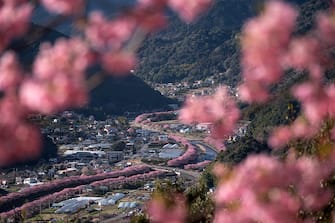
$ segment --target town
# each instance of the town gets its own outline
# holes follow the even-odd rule
[[[132,120],[122,116],[114,116],[108,117],[104,120],[96,120],[94,116],[86,116],[70,111],[66,111],[58,115],[50,116],[41,116],[36,118],[51,147],[55,146],[56,154],[52,157],[44,158],[34,165],[23,165],[19,167],[3,169],[1,175],[1,191],[3,195],[0,200],[1,219],[7,219],[7,222],[16,222],[20,219],[24,219],[28,222],[40,222],[75,221],[74,214],[89,222],[122,222],[134,215],[143,213],[147,202],[156,184],[168,181],[173,182],[180,181],[188,185],[194,184],[202,171],[209,163],[215,159],[218,150],[203,140],[210,130],[206,124],[192,126],[179,123],[176,119],[178,111],[159,112],[143,114]],[[246,124],[236,132],[236,137],[243,134]]]

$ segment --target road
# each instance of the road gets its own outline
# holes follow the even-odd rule
[[[174,167],[161,166],[155,165],[147,165],[149,166],[153,169],[157,170],[166,171],[172,171],[176,173],[177,174],[183,174],[190,177],[190,178],[194,179],[198,179],[201,174],[200,172],[188,170],[178,168]]]

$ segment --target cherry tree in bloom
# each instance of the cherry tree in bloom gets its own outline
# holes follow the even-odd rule
[[[0,166],[6,166],[12,164],[15,160],[15,162],[24,161],[36,158],[39,156],[41,143],[39,128],[27,123],[22,123],[15,125],[8,124],[4,124],[0,123],[0,138],[2,142],[0,148]]]
[[[19,37],[23,35],[28,29],[28,27],[33,8],[33,7],[28,1],[12,0],[14,1],[7,0],[1,1],[0,6],[0,51],[3,51],[8,45],[13,38]]]
[[[308,71],[309,80],[295,85],[291,90],[293,95],[301,104],[302,110],[302,114],[304,121],[295,121],[291,126],[275,130],[269,141],[275,147],[281,146],[290,141],[299,138],[310,138],[317,134],[322,124],[326,119],[334,117],[334,84],[324,83],[324,73],[329,67],[332,62],[332,58],[329,50],[334,42],[332,40],[335,29],[332,19],[332,14],[331,13],[319,13],[316,20],[316,26],[311,32],[301,37],[295,37],[291,39],[289,45],[283,58],[283,63],[286,68],[293,68],[302,71]],[[281,139],[284,135],[284,129],[286,137]]]
[[[240,97],[249,102],[265,102],[268,98],[267,88],[279,81],[283,73],[283,58],[289,45],[290,38],[295,26],[296,18],[298,14],[296,10],[291,6],[280,1],[270,1],[265,7],[264,13],[260,16],[251,20],[245,24],[242,34],[242,74],[244,79],[244,83],[240,88]]]
[[[87,94],[86,89],[84,84],[77,80],[74,80],[66,76],[62,73],[56,73],[55,77],[51,79],[46,81],[40,80],[28,80],[23,83],[20,92],[20,99],[25,106],[32,112],[38,112],[44,114],[53,114],[68,108],[75,107],[79,107],[85,105],[87,102]]]
[[[56,73],[63,73],[69,77],[74,78],[84,78],[86,69],[93,61],[94,57],[89,49],[87,44],[82,40],[78,38],[73,38],[68,40],[66,39],[58,39],[53,46],[49,43],[45,43],[40,46],[39,52],[34,62],[33,67],[33,76],[40,79],[46,79],[51,78],[57,75]]]
[[[149,215],[150,222],[157,223],[185,223],[187,215],[185,203],[185,198],[180,194],[175,194],[173,198],[169,198],[173,200],[172,201],[170,205],[163,197],[157,196],[150,201],[147,206],[147,211]]]
[[[125,17],[117,18],[112,20],[108,20],[100,11],[95,11],[90,14],[87,26],[85,28],[85,33],[86,37],[91,45],[95,48],[100,49],[120,49],[123,43],[129,40],[135,28],[136,22],[133,18],[129,17]]]
[[[125,52],[120,52],[116,53],[107,53],[102,56],[102,66],[108,71],[116,75],[121,75],[128,74],[130,70],[135,69],[135,67],[137,63],[137,59],[135,55],[131,53]]]
[[[188,124],[199,123],[205,123],[209,122],[212,123],[211,128],[211,137],[218,139],[221,139],[226,137],[232,133],[240,116],[240,113],[234,100],[229,96],[226,87],[222,87],[216,90],[215,95],[209,96],[199,97],[191,96],[187,98],[184,107],[180,110],[180,114],[179,119],[183,122]]]
[[[332,19],[331,14],[321,13],[317,18],[316,28],[304,36],[291,38],[297,15],[295,9],[289,5],[278,1],[273,1],[266,4],[264,13],[246,24],[243,31],[242,44],[242,66],[244,78],[244,82],[240,87],[241,98],[250,102],[265,102],[269,97],[268,88],[280,80],[286,68],[293,68],[300,71],[308,71],[308,80],[293,87],[292,94],[301,103],[302,111],[302,116],[298,118],[289,126],[282,126],[276,129],[268,141],[270,145],[275,148],[287,145],[290,141],[298,139],[308,139],[316,136],[320,131],[319,147],[313,157],[294,157],[290,156],[284,161],[280,161],[273,157],[261,155],[247,158],[245,162],[232,169],[218,165],[215,170],[220,180],[215,196],[216,208],[215,222],[302,222],[315,220],[313,214],[299,217],[299,213],[309,213],[324,209],[333,198],[333,191],[326,182],[334,174],[334,161],[333,142],[328,139],[326,134],[321,128],[325,121],[334,118],[333,102],[334,90],[333,84],[325,83],[323,79],[323,73],[328,69],[327,65],[331,60],[328,49],[332,47],[335,27]]]
[[[77,107],[85,105],[87,101],[87,95],[85,83],[85,71],[90,62],[90,53],[86,45],[80,39],[71,39],[69,40],[61,39],[57,41],[53,47],[48,44],[42,45],[33,66],[33,73],[32,78],[27,78],[22,84],[20,91],[20,98],[23,104],[29,109],[34,112],[40,112],[44,114],[51,114],[65,109],[71,107]]]
[[[21,81],[23,77],[22,75],[22,71],[19,65],[19,63],[14,52],[8,51],[0,58],[0,88],[1,90],[6,92],[16,88]]]
[[[304,158],[288,160],[287,162],[281,162],[272,157],[261,155],[249,157],[246,161],[235,168],[231,170],[221,166],[217,166],[214,171],[219,177],[221,181],[215,193],[215,199],[217,207],[216,214],[214,222],[299,222],[303,222],[303,219],[299,219],[297,213],[304,210],[306,211],[317,210],[325,206],[332,199],[332,194],[328,188],[322,186],[321,182],[329,177],[334,170],[334,154],[330,154],[330,158],[321,161],[316,158]]]

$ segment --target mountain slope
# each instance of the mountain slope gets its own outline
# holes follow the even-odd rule
[[[91,92],[90,103],[86,110],[92,112],[97,111],[101,111],[105,114],[122,113],[126,111],[135,112],[141,110],[148,110],[161,108],[166,106],[173,101],[162,96],[159,92],[154,90],[139,78],[132,76],[120,79],[108,78],[101,84]],[[32,24],[30,33],[23,38],[14,42],[10,48],[17,52],[26,69],[29,69],[38,52],[39,46],[44,41],[54,42],[58,38],[67,38],[66,36],[54,30]],[[94,69],[95,72],[100,70]]]
[[[232,66],[231,63],[238,59],[238,46],[235,40],[244,20],[254,14],[254,5],[248,1],[224,0],[217,0],[215,5],[211,9],[208,14],[201,18],[197,23],[189,25],[183,23],[174,17],[169,28],[162,32],[147,39],[140,51],[141,64],[136,74],[148,81],[161,82],[173,82],[184,79],[200,79],[213,74],[223,72],[234,74],[238,72],[238,66]]]
[[[112,77],[105,79],[105,81],[95,89],[91,91],[90,98],[91,98],[89,107],[93,108],[96,112],[101,111],[105,114],[121,114],[125,112],[134,112],[138,113],[142,111],[147,111],[154,110],[160,108],[167,108],[168,104],[174,103],[174,101],[161,95],[160,92],[154,90],[148,85],[139,78],[135,76],[131,75],[124,78],[119,78],[117,79]]]
[[[249,1],[241,0],[216,0],[215,4],[209,12],[200,19],[197,23],[188,25],[181,22],[173,16],[171,26],[157,35],[150,36],[145,42],[140,51],[141,64],[135,73],[146,81],[161,82],[159,83],[176,82],[183,80],[194,80],[203,79],[209,76],[216,75],[219,82],[234,86],[240,81],[239,53],[239,35],[244,22],[249,18],[256,15],[262,10],[264,0],[253,0]],[[297,33],[302,33],[311,28],[313,22],[312,15],[315,11],[329,7],[330,1],[326,0],[290,0],[289,2],[296,4],[302,13],[298,21],[298,29]]]

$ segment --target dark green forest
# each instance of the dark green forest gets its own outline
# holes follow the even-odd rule
[[[241,30],[245,21],[251,17],[261,13],[264,2],[264,0],[217,0],[209,12],[193,24],[184,24],[179,19],[172,15],[169,27],[158,33],[148,37],[139,51],[140,63],[135,73],[146,81],[162,83],[175,82],[182,80],[192,81],[202,79],[214,75],[218,76],[219,82],[232,86],[236,86],[241,81],[239,64],[240,52],[239,42]],[[329,7],[331,1],[325,0],[289,0],[293,3],[300,9],[301,15],[298,20],[297,35],[305,32],[311,28],[313,24],[313,17],[316,11]]]

